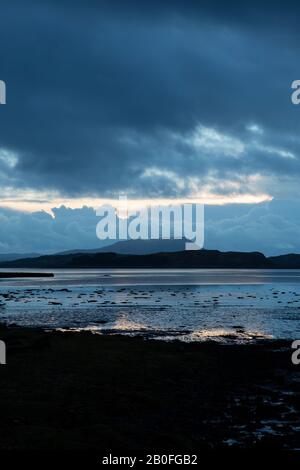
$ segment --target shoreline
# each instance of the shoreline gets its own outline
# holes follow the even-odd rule
[[[48,277],[54,277],[54,274],[52,273],[48,273],[30,272],[0,272],[0,279],[4,279],[9,278],[7,279],[14,278],[36,278],[43,277],[41,278]]]
[[[0,449],[93,450],[106,452],[123,449],[128,452],[145,451],[195,451],[232,448],[263,449],[276,445],[278,449],[291,449],[299,447],[300,393],[299,368],[291,363],[291,343],[284,340],[264,340],[260,343],[245,345],[224,345],[209,341],[197,343],[168,342],[114,335],[110,336],[93,335],[89,332],[74,333],[44,330],[40,328],[8,327],[0,324],[0,337],[7,345],[7,364],[0,367],[1,383],[0,394],[1,432]]]

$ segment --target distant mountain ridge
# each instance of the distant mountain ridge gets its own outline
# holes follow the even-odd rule
[[[203,268],[276,269],[300,269],[300,254],[291,254],[268,257],[259,252],[222,252],[218,250],[207,250],[185,251],[186,239],[160,239],[158,240],[132,240],[120,241],[107,246],[91,250],[74,250],[48,255],[36,255],[20,258],[16,254],[4,255],[8,257],[0,259],[0,268],[37,268],[41,269],[64,268]]]
[[[276,268],[276,265],[261,253],[257,252],[244,253],[242,252],[223,252],[216,250],[199,250],[195,251],[184,251],[168,253],[165,252],[145,255],[131,255],[112,253],[80,253],[60,255],[53,255],[41,256],[37,258],[30,258],[3,263],[0,263],[0,267],[13,268],[38,268],[42,269],[63,268],[216,268],[265,269]]]
[[[300,254],[285,254],[287,255],[283,255],[272,257],[268,259],[273,263],[276,268],[287,269],[300,269]]]
[[[0,262],[12,261],[14,260],[28,258],[28,257],[33,258],[41,256],[41,254],[35,253],[17,253],[1,254],[0,252]]]
[[[139,240],[129,240],[119,241],[101,248],[95,249],[87,249],[81,250],[79,249],[66,251],[57,253],[57,255],[81,254],[96,253],[105,253],[112,252],[120,254],[151,254],[161,252],[168,252],[185,251],[185,244],[187,240],[183,239],[160,239],[156,240],[152,239],[146,240]]]

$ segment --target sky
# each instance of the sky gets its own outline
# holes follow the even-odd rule
[[[106,1],[2,0],[0,8],[0,79],[6,82],[8,102],[0,107],[0,252],[52,252],[78,248],[94,248],[102,244],[96,237],[96,206],[125,194],[130,200],[173,203],[179,200],[200,201],[206,204],[205,247],[226,250],[262,251],[268,255],[300,251],[300,186],[300,107],[291,103],[292,81],[300,79],[299,24],[300,6],[295,2],[249,2],[242,6],[241,2],[157,1],[112,0]]]

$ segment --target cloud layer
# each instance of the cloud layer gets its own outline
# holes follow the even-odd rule
[[[228,184],[234,183],[238,192],[260,192],[275,195],[284,192],[298,193],[293,182],[299,175],[299,133],[300,111],[290,101],[290,85],[299,72],[299,55],[296,45],[299,41],[299,30],[296,26],[297,8],[262,7],[258,1],[246,7],[194,2],[152,2],[140,8],[139,2],[81,2],[32,1],[3,0],[1,7],[2,23],[0,37],[2,46],[0,54],[2,78],[7,82],[7,106],[0,109],[1,130],[0,154],[11,154],[11,164],[5,164],[0,157],[2,187],[9,188],[29,188],[38,191],[55,190],[66,196],[112,196],[123,190],[138,197],[153,197],[157,194],[167,197],[188,194],[210,183],[209,191],[228,193]],[[252,175],[260,175],[261,181],[259,188],[247,184]],[[144,177],[152,167],[162,172],[160,178]],[[175,175],[174,182],[168,181],[167,173]],[[176,185],[176,177],[180,178],[182,184]]]
[[[267,204],[244,207],[242,215],[238,206],[223,207],[218,220],[208,220],[208,245],[273,250],[255,234],[263,224],[270,241],[278,251],[298,248],[299,221],[297,217],[299,196],[300,108],[291,104],[291,83],[299,77],[299,5],[292,2],[262,6],[261,2],[255,1],[243,6],[238,2],[159,1],[139,2],[131,0],[89,1],[27,0],[2,0],[1,5],[0,55],[1,77],[7,83],[7,104],[0,107],[0,205],[14,205],[14,199],[28,199],[28,204],[44,201],[49,206],[54,198],[112,198],[124,193],[133,198],[170,198],[201,197],[232,201],[258,202],[274,198],[284,212]],[[95,247],[93,209],[72,210],[56,209],[55,217],[39,212],[27,214],[2,210],[0,251],[55,250],[76,247]],[[294,214],[285,215],[286,207],[293,207]]]
[[[300,216],[297,203],[271,201],[273,202],[250,205],[238,204],[223,206],[206,206],[205,211],[205,248],[210,249],[241,251],[261,251],[268,255],[279,254],[290,252],[300,252]],[[94,249],[113,242],[98,240],[96,236],[96,226],[99,220],[94,209],[86,207],[79,209],[72,209],[63,207],[53,210],[53,216],[44,212],[25,213],[11,210],[0,209],[0,253],[21,253],[28,252],[53,253],[73,249]]]

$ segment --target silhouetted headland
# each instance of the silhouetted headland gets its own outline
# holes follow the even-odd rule
[[[0,277],[1,279],[10,278],[30,278],[49,277],[54,277],[54,274],[52,273],[38,273],[30,272],[32,273],[20,272],[0,272]]]
[[[40,269],[65,268],[134,268],[147,269],[151,268],[160,269],[184,269],[193,268],[198,269],[202,268],[211,269],[300,269],[300,255],[296,255],[292,254],[283,256],[267,257],[262,253],[258,252],[222,252],[218,250],[202,250],[168,252],[134,255],[110,252],[106,253],[93,253],[79,252],[64,254],[45,255],[33,258],[28,258],[5,262],[0,263],[0,267],[11,268],[35,268]]]

